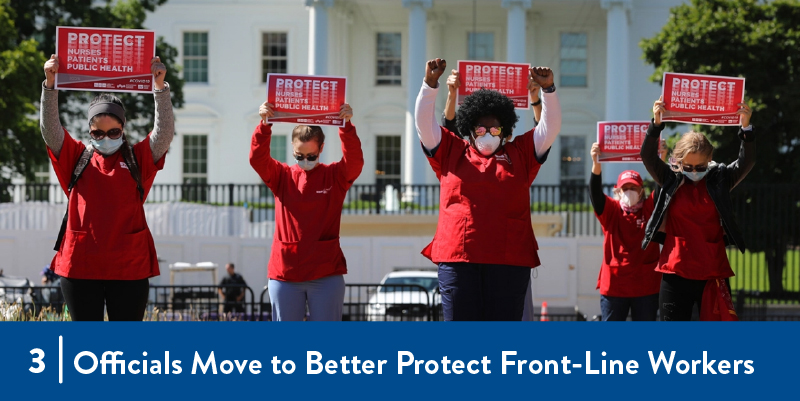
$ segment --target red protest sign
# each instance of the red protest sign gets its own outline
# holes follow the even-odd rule
[[[346,77],[297,75],[269,73],[267,79],[267,101],[274,106],[274,117],[269,118],[268,122],[298,123],[308,125],[321,125],[344,126],[344,119],[339,117],[341,105],[345,103]]]
[[[666,110],[662,117],[662,121],[680,122],[693,124],[735,126],[740,124],[740,117],[735,113],[739,108],[737,104],[743,102],[744,95],[745,79],[740,78],[665,72],[663,78],[663,86],[662,93]]]
[[[516,109],[529,109],[528,89],[527,89],[530,64],[458,60],[458,69],[461,80],[461,84],[458,89],[457,101],[459,105],[463,103],[465,97],[475,91],[484,88],[498,91],[511,99]]]
[[[151,73],[151,61],[155,54],[155,31],[143,30],[69,27],[57,26],[56,51],[59,58],[59,71],[56,75],[55,88],[65,90],[103,91],[124,92],[153,92],[153,77]]]
[[[597,141],[600,147],[600,154],[597,161],[604,162],[638,162],[642,161],[640,154],[641,147],[646,135],[647,129],[650,123],[649,121],[622,121],[616,122],[602,121],[597,123]]]

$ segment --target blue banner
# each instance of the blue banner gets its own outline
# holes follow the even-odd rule
[[[800,322],[750,323],[650,322],[603,323],[571,322],[444,323],[345,322],[319,323],[235,322],[105,323],[9,322],[0,324],[0,378],[2,399],[39,399],[45,397],[131,399],[218,399],[222,397],[292,397],[298,399],[376,399],[380,400],[459,399],[507,399],[511,397],[539,398],[544,397],[638,399],[766,399],[777,396],[794,398],[800,351],[796,338]]]

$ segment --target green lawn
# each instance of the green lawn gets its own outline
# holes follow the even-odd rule
[[[743,254],[736,250],[728,249],[728,255],[731,266],[736,275],[735,277],[731,278],[731,286],[734,291],[741,289],[752,291],[770,291],[767,268],[764,252],[753,252],[747,251]],[[783,272],[784,291],[800,291],[800,250],[787,251],[786,262],[786,267]]]

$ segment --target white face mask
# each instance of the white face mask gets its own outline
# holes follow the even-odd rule
[[[501,138],[498,136],[493,136],[488,133],[482,136],[475,137],[474,141],[477,149],[483,156],[488,156],[494,153],[499,147],[501,143]]]
[[[113,139],[106,137],[100,140],[90,139],[90,142],[93,148],[103,155],[107,156],[113,154],[122,146],[123,140],[121,135],[118,139]]]
[[[297,163],[303,170],[308,171],[312,170],[315,166],[316,167],[319,161],[319,157],[313,161],[305,160],[297,161]]]
[[[631,207],[635,205],[639,202],[640,196],[638,191],[632,190],[628,190],[620,193],[620,201],[624,206]]]

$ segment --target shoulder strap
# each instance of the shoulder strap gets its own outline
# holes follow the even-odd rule
[[[94,151],[93,146],[88,145],[82,153],[73,171],[70,182],[67,188],[67,207],[55,245],[54,250],[58,251],[59,250],[64,237],[67,225],[69,206],[69,196],[71,191],[82,174],[90,161]]]
[[[122,152],[123,158],[128,166],[132,177],[136,183],[138,192],[140,196],[140,200],[144,200],[144,190],[141,181],[141,172],[134,152],[133,147],[128,144],[129,152]],[[133,171],[136,169],[137,174]]]

